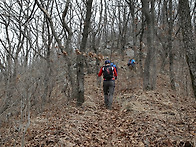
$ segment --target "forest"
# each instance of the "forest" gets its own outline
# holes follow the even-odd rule
[[[118,146],[122,147],[177,146],[196,147],[196,4],[195,0],[33,0],[0,0],[0,130],[0,146],[63,146],[67,147],[78,146]],[[97,76],[106,59],[116,63],[118,70],[118,77],[115,81],[115,87],[112,110],[106,110],[104,106],[103,89],[103,78]],[[132,58],[136,60],[136,68],[133,72],[127,65],[127,61]]]

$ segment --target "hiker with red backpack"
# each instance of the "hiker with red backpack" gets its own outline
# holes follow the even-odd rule
[[[107,60],[106,59],[105,64],[103,67],[102,66],[98,74],[99,78],[103,73],[103,85],[104,97],[104,101],[106,108],[106,109],[110,109],[112,108],[113,96],[115,85],[115,79],[117,79],[117,75],[116,68],[114,68],[111,64],[110,66],[110,62],[111,61]]]

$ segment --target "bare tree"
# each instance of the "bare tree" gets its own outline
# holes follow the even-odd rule
[[[135,6],[136,8],[135,4],[136,6],[136,1],[134,0],[124,0],[128,3],[131,14],[132,22],[132,29],[131,33],[133,40],[133,45],[134,53],[136,53],[136,45],[137,41],[136,32],[136,27],[138,26],[136,26],[138,18],[136,16],[136,10]]]
[[[157,76],[156,69],[156,50],[154,44],[154,0],[152,0],[149,4],[148,2],[147,0],[142,0],[142,6],[143,6],[142,10],[145,16],[147,25],[147,45],[148,49],[147,50],[147,54],[145,62],[144,71],[143,80],[143,84],[144,90],[151,90],[155,89],[156,83],[156,74]],[[148,5],[151,5],[151,9],[150,10],[150,6]]]
[[[50,16],[48,11],[44,8],[43,7],[37,0],[36,3],[41,10],[45,15],[50,24],[51,32],[53,35],[56,41],[61,52],[64,56],[65,60],[67,64],[67,70],[69,73],[69,79],[67,80],[70,80],[72,87],[72,96],[74,99],[76,92],[75,85],[75,74],[73,69],[74,61],[72,58],[71,53],[72,55],[72,51],[70,51],[74,48],[71,48],[71,39],[73,34],[71,29],[66,22],[66,16],[68,12],[68,9],[70,5],[70,1],[68,0],[66,3],[65,7],[62,13],[62,14],[57,10],[58,14],[58,17],[60,17],[60,21],[62,26],[62,30],[59,32],[64,32],[63,38],[64,36],[65,38],[67,34],[67,38],[65,39],[64,40],[66,40],[64,45],[63,43],[63,40],[62,41],[60,37],[61,34],[58,35],[58,33],[55,28],[54,23],[54,21],[51,16]],[[69,54],[69,56],[66,55]],[[61,14],[61,16],[59,15]]]
[[[174,67],[174,54],[172,42],[173,38],[172,39],[173,29],[174,19],[172,13],[173,9],[172,11],[172,0],[169,0],[169,9],[168,24],[169,28],[168,29],[168,41],[169,57],[169,64],[170,80],[172,90],[176,90],[175,83]]]
[[[186,49],[186,57],[189,68],[192,84],[192,86],[195,98],[196,98],[196,66],[195,68],[196,62],[196,47],[195,40],[193,36],[193,28],[191,24],[191,19],[190,12],[189,1],[187,0],[179,0],[179,11],[181,23],[181,26],[183,38],[184,46]]]
[[[175,14],[175,8],[173,2],[169,0],[169,1],[164,0],[162,5],[161,3],[159,3],[159,12],[157,20],[158,28],[156,31],[156,35],[159,40],[161,45],[162,45],[162,49],[158,49],[160,50],[161,65],[160,68],[160,72],[164,74],[166,62],[169,55],[169,71],[171,87],[174,91],[176,89],[175,87],[175,83],[174,64],[174,53],[175,51],[173,46],[173,42],[175,38],[174,33],[174,22],[176,18]]]
[[[84,60],[85,60],[83,55],[81,54],[77,56],[77,88],[75,89],[79,90],[77,92],[77,105],[80,106],[83,104],[84,100]],[[84,25],[83,32],[82,41],[80,46],[80,50],[81,52],[85,52],[86,48],[87,41],[89,32],[88,33],[89,27],[91,22],[90,21],[92,13],[92,4],[93,0],[88,0],[86,4],[86,9],[87,9],[86,13],[86,17],[84,21]]]
[[[4,63],[3,63],[5,68],[4,71],[5,87],[6,95],[3,106],[1,108],[0,113],[1,113],[7,109],[12,103],[15,103],[13,99],[13,96],[15,92],[15,88],[17,85],[17,77],[19,73],[19,68],[20,66],[19,61],[22,50],[23,51],[25,43],[24,42],[26,36],[25,35],[27,32],[27,26],[23,26],[24,22],[23,16],[28,17],[28,10],[24,10],[23,5],[19,2],[17,2],[15,6],[11,1],[8,5],[8,3],[4,3],[4,6],[0,6],[3,13],[0,15],[1,21],[1,25],[3,25],[5,32],[5,37],[4,37],[0,39],[1,45],[3,47],[3,51],[2,54],[6,54],[4,56]]]
[[[91,36],[91,42],[92,48],[96,54],[100,54],[100,50],[99,48],[101,40],[101,35],[102,35],[101,31],[103,27],[102,23],[103,15],[102,17],[103,13],[103,0],[100,1],[100,4],[97,5],[95,9],[99,9],[99,11],[95,11],[94,17],[91,18],[94,18],[91,25],[91,32],[90,30],[91,34],[90,34]],[[100,61],[97,57],[96,60],[96,64],[95,62],[96,66],[96,75],[98,75],[100,63]],[[97,83],[99,87],[101,83],[101,78],[97,76]],[[96,19],[96,15],[99,15],[99,19],[97,21]]]

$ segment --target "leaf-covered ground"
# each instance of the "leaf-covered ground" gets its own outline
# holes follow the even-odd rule
[[[146,147],[153,146],[168,147],[179,146],[196,147],[196,104],[193,98],[184,97],[170,90],[167,81],[167,77],[161,76],[158,79],[158,83],[157,90],[144,92],[142,89],[141,80],[135,73],[128,77],[123,76],[124,69],[123,68],[118,71],[120,71],[119,77],[116,83],[113,107],[113,110],[106,110],[104,106],[103,97],[102,86],[98,87],[96,81],[96,75],[87,75],[85,81],[85,102],[82,107],[76,107],[74,102],[67,103],[63,95],[60,95],[56,97],[51,101],[46,110],[38,116],[32,115],[30,125],[27,130],[24,137],[24,145],[32,147],[48,146],[67,147],[82,147],[80,146],[93,147],[105,146],[108,147]],[[17,124],[8,125],[0,130],[0,146],[21,146],[22,140],[22,132],[16,128]]]

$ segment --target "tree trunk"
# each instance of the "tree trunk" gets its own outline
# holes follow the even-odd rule
[[[98,53],[99,55],[98,50],[96,46],[96,36],[97,32],[94,32],[92,36],[92,47],[95,52],[95,54],[97,54],[98,56]],[[96,73],[95,71],[96,75],[98,75],[100,66],[100,61],[97,57],[96,60]],[[97,84],[99,88],[101,84],[101,78],[97,76]]]
[[[3,104],[0,108],[0,114],[2,113],[10,106],[13,99],[14,83],[14,79],[12,69],[12,59],[14,59],[13,55],[11,54],[12,52],[12,47],[9,33],[8,29],[9,31],[9,25],[6,25],[6,40],[8,43],[8,54],[6,56],[7,63],[5,67],[5,97]],[[4,47],[6,48],[5,45]]]
[[[172,37],[173,24],[172,11],[172,0],[170,0],[169,3],[169,14],[168,23],[169,27],[168,34],[168,41],[169,57],[169,70],[170,80],[171,88],[172,90],[176,90],[175,84],[175,80],[174,67],[174,52],[173,54],[174,50],[173,52]]]
[[[195,98],[196,98],[196,66],[195,68],[196,62],[196,46],[195,41],[193,35],[193,30],[191,24],[191,19],[190,12],[189,1],[187,0],[179,0],[179,11],[181,23],[182,31],[184,46],[186,49],[186,57],[189,68],[192,84],[192,86]]]
[[[76,87],[77,91],[77,106],[81,106],[84,102],[84,60],[85,60],[83,55],[81,54],[77,56],[77,89]],[[88,35],[88,31],[90,24],[90,20],[92,12],[91,13],[92,4],[93,0],[88,0],[87,3],[87,8],[86,17],[84,22],[84,26],[83,33],[82,42],[80,47],[80,51],[83,52],[85,52],[86,48],[87,41]]]
[[[136,56],[137,49],[136,51],[136,41],[137,43],[136,30],[135,32],[136,28],[136,26],[135,17],[136,19],[135,14],[135,8],[134,4],[136,4],[131,0],[126,0],[126,2],[127,2],[129,6],[132,19],[132,28],[131,33],[133,37],[133,44],[134,54],[134,58],[138,58]]]
[[[71,39],[73,35],[71,28],[70,29],[65,21],[65,20],[67,13],[70,2],[70,0],[67,0],[65,8],[62,14],[62,24],[64,29],[62,30],[66,31],[67,34],[68,32],[68,37],[64,48],[62,43],[55,30],[54,24],[51,17],[50,16],[46,10],[40,5],[38,1],[35,1],[35,2],[37,5],[45,15],[47,18],[50,24],[50,27],[53,35],[62,53],[64,53],[64,51],[65,49],[70,56],[71,54],[71,50],[70,46],[71,42]],[[71,60],[71,57],[64,54],[64,58],[67,64],[67,69],[69,72],[70,73],[69,76],[72,88],[72,93],[71,97],[73,98],[77,97],[76,96],[77,91],[75,87],[76,85],[75,79],[76,79],[74,75],[75,75],[75,73],[72,67],[73,63],[73,60]]]
[[[142,0],[142,4],[143,8],[142,9],[143,13],[145,16],[147,24],[147,54],[144,67],[143,85],[144,90],[154,90],[156,85],[156,51],[154,45],[154,1],[151,2],[151,13],[149,8],[148,1],[146,0]]]
[[[44,91],[42,97],[42,101],[41,106],[44,106],[47,100],[49,91],[50,80],[51,72],[52,71],[50,62],[51,48],[52,38],[50,32],[49,26],[49,22],[47,21],[46,20],[46,24],[47,28],[46,26],[47,33],[45,34],[44,35],[45,31],[45,24],[43,24],[43,28],[42,26],[43,30],[42,35],[44,41],[43,41],[46,48],[46,53],[45,57],[47,66],[46,67],[44,75]],[[47,39],[44,39],[46,37],[47,35]]]
[[[142,52],[143,44],[142,46],[144,31],[144,27],[145,23],[144,22],[144,17],[142,13],[142,19],[141,32],[139,38],[140,43],[139,50],[138,60],[140,75],[140,77],[143,77],[143,69],[142,60],[143,56],[142,58],[143,54]]]

